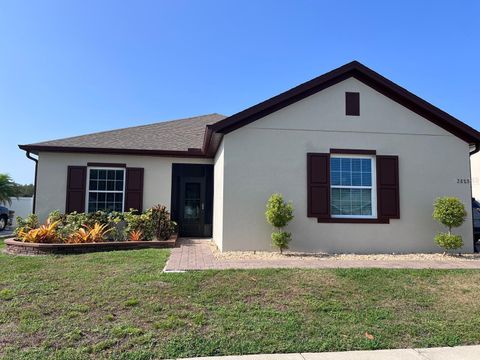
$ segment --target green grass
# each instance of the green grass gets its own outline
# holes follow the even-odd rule
[[[443,346],[480,343],[480,272],[475,270],[383,270],[379,269],[323,270],[287,270],[215,271],[163,274],[162,269],[169,254],[167,250],[148,249],[68,256],[16,257],[0,254],[0,357],[11,359],[72,359],[93,358],[145,359],[216,355],[285,352],[309,352],[366,349]],[[366,333],[373,335],[373,339],[367,338]]]

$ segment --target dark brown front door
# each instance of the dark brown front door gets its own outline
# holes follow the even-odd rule
[[[178,223],[179,231],[179,236],[192,237],[205,237],[207,238],[212,236],[213,211],[213,165],[209,164],[172,164],[172,186],[171,209],[172,219]]]
[[[181,179],[180,184],[180,205],[179,209],[180,231],[182,236],[194,237],[195,236],[205,236],[204,232],[205,226],[205,178],[201,177],[186,177]]]

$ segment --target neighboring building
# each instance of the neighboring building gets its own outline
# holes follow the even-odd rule
[[[472,196],[478,201],[480,201],[480,153],[477,153],[471,156],[471,176],[472,192]]]
[[[10,200],[11,200],[11,204],[6,204],[9,209],[10,210],[14,211],[14,218],[12,224],[14,226],[16,226],[16,220],[17,216],[24,218],[31,214],[33,210],[33,197],[11,197]]]
[[[480,133],[357,62],[352,62],[234,115],[229,117],[215,114],[20,146],[25,151],[38,155],[36,211],[44,219],[51,210],[72,211],[93,211],[97,209],[145,209],[158,203],[167,205],[180,226],[181,236],[212,237],[221,250],[271,250],[270,239],[271,227],[264,221],[265,202],[272,193],[280,192],[295,205],[295,218],[287,229],[293,233],[292,250],[371,253],[376,252],[426,252],[439,251],[432,240],[435,233],[443,230],[432,218],[432,204],[437,197],[446,195],[459,197],[466,206],[468,213],[467,222],[456,230],[465,240],[464,252],[473,252],[471,211],[470,165],[469,156],[480,143]]]

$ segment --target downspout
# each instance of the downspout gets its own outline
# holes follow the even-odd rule
[[[31,155],[30,151],[26,151],[26,157],[31,160],[35,162],[35,166],[34,185],[33,203],[32,208],[32,213],[35,214],[36,208],[37,187],[37,181],[38,163],[38,159],[31,156]]]
[[[480,143],[476,143],[475,146],[474,150],[469,153],[470,157],[471,156],[475,154],[480,151]]]

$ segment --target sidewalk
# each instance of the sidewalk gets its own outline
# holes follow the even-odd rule
[[[386,350],[364,351],[314,353],[272,354],[249,355],[239,356],[211,357],[187,358],[191,360],[476,360],[480,359],[480,345],[471,346],[445,347],[439,348],[417,349],[400,349]]]

